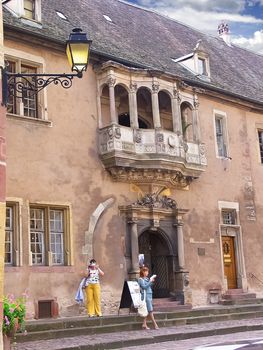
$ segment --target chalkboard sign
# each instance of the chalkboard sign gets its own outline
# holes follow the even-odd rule
[[[137,281],[125,281],[124,284],[121,298],[120,305],[119,309],[124,308],[130,308],[132,305],[132,303],[134,307],[137,308],[141,300],[140,286],[139,285]]]

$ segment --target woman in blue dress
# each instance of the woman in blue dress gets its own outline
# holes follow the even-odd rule
[[[148,267],[143,266],[140,270],[140,277],[138,280],[141,289],[142,301],[145,295],[146,297],[146,304],[148,312],[148,316],[144,317],[142,328],[145,329],[149,330],[150,329],[147,325],[147,317],[149,316],[151,319],[153,323],[155,329],[159,329],[159,328],[155,320],[153,312],[152,297],[152,285],[155,280],[155,275],[148,279],[149,271]]]

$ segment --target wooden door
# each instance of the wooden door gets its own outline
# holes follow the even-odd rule
[[[235,237],[223,236],[222,239],[223,260],[224,264],[224,274],[227,279],[228,287],[228,289],[233,289],[237,288],[237,280],[236,269],[235,248],[234,244],[235,242]]]

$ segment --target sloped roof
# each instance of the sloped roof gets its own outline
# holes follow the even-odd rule
[[[4,11],[4,24],[52,40],[63,42],[67,39],[72,27],[81,27],[93,41],[92,48],[93,52],[115,57],[118,61],[130,62],[131,65],[160,70],[211,88],[215,88],[263,104],[263,56],[235,46],[230,47],[226,45],[222,39],[204,34],[183,24],[157,13],[137,7],[119,0],[42,0],[42,28],[35,28],[26,24],[20,19],[15,17],[8,11]],[[210,61],[211,81],[207,82],[202,81],[180,65],[171,60],[191,53],[200,39],[209,56]],[[61,12],[68,17],[70,23],[58,17],[56,10]],[[110,17],[112,22],[106,20],[103,15]]]

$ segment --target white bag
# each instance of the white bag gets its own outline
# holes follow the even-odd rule
[[[144,318],[147,317],[148,313],[146,302],[146,294],[144,290],[144,299],[142,300],[138,306],[138,312],[139,316],[144,317]]]

